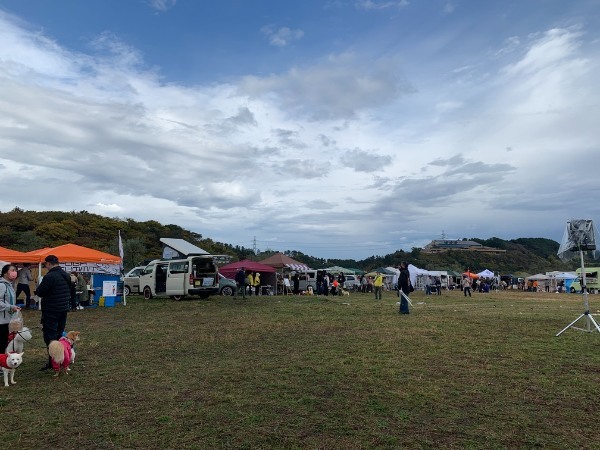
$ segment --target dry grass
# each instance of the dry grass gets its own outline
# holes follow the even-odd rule
[[[51,373],[37,371],[44,361],[41,332],[35,333],[32,345],[26,347],[25,362],[16,374],[17,385],[1,390],[0,405],[5,419],[4,448],[180,448],[597,448],[597,393],[600,370],[600,335],[569,330],[559,337],[554,335],[583,311],[580,295],[505,293],[477,294],[469,300],[456,291],[430,297],[415,292],[411,316],[398,315],[394,293],[386,292],[383,301],[376,302],[371,294],[330,298],[288,297],[217,298],[179,302],[130,298],[128,307],[83,310],[70,315],[68,328],[83,331],[73,375],[54,380]],[[40,321],[37,313],[25,312],[26,325],[31,326]],[[590,303],[600,310],[600,296],[590,296]]]

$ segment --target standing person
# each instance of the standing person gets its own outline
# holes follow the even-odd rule
[[[260,277],[260,273],[258,272],[256,272],[254,276],[254,284],[255,294],[257,297],[260,293],[261,282]]]
[[[87,287],[87,283],[84,277],[81,273],[77,274],[76,297],[76,305],[77,309],[83,309],[82,304],[87,302],[87,293],[88,295]]]
[[[299,291],[300,277],[298,272],[295,272],[294,276],[293,274],[293,291],[295,295],[299,295]]]
[[[29,283],[33,280],[33,276],[30,268],[30,263],[24,263],[22,268],[18,271],[17,287],[16,292],[16,297],[17,299],[21,292],[24,292],[26,297],[24,302],[25,308],[34,307],[35,303],[31,305],[31,293]]]
[[[367,279],[366,275],[362,275],[361,280],[361,291],[362,293],[366,293],[367,291]]]
[[[241,267],[237,272],[235,276],[235,279],[237,287],[236,292],[234,297],[238,297],[237,296],[241,290],[243,297],[244,300],[246,297],[246,279],[244,267]]]
[[[439,277],[437,277],[435,281],[436,291],[437,291],[437,295],[441,295],[442,286],[441,283],[441,278]]]
[[[399,314],[409,314],[409,305],[407,300],[404,295],[409,296],[410,290],[410,275],[408,269],[408,264],[403,261],[400,266],[400,273],[398,283],[399,290],[401,290],[400,297],[400,303]]]
[[[321,295],[323,291],[323,272],[319,270],[318,272],[317,270],[316,282],[317,286],[317,290],[316,294],[318,295]]]
[[[77,309],[77,293],[76,295],[77,287],[77,275],[75,272],[71,272],[70,274],[71,288],[70,307],[71,311],[76,311]]]
[[[377,300],[381,300],[382,298],[383,281],[383,277],[380,272],[377,272],[376,275],[374,282],[375,299]]]
[[[254,288],[254,279],[253,272],[251,272],[247,275],[246,279],[246,283],[249,288],[249,295],[251,296],[253,292]]]
[[[74,287],[71,282],[70,277],[60,266],[57,256],[53,255],[48,255],[45,259],[45,266],[48,271],[37,288],[35,294],[42,298],[41,303],[42,316],[41,321],[44,341],[48,347],[51,341],[60,339],[65,329],[70,304],[70,300]],[[48,363],[39,370],[44,370],[52,368],[51,362],[49,357]]]
[[[345,288],[345,284],[346,278],[344,273],[342,272],[340,272],[338,276],[338,280],[340,285],[340,288]]]
[[[20,309],[16,304],[16,298],[15,291],[13,287],[13,283],[18,275],[15,266],[11,264],[6,264],[1,268],[0,287],[0,353],[4,353],[8,344],[9,328],[9,323],[13,312],[19,311]]]
[[[462,286],[464,293],[465,298],[467,295],[467,293],[470,298],[471,296],[471,283],[467,275],[464,275],[462,281]]]
[[[329,294],[329,289],[330,281],[329,276],[326,271],[325,273],[324,271],[323,280],[323,294],[326,296],[330,295]]]

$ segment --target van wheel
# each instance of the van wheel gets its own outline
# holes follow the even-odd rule
[[[575,293],[576,292],[575,288],[571,287],[570,289],[570,293]]]
[[[221,295],[224,296],[231,296],[234,294],[233,289],[231,286],[225,286],[221,291]]]
[[[129,286],[125,286],[124,289],[124,295],[129,296],[130,294],[130,290]]]
[[[148,300],[152,298],[152,292],[150,288],[151,287],[146,286],[145,288],[144,286],[143,295],[144,299]]]
[[[172,299],[176,301],[178,301],[182,300],[184,296],[182,295],[175,295],[170,297],[172,298]]]

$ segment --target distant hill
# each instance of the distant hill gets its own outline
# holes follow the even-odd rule
[[[62,212],[52,211],[43,212],[27,211],[17,208],[5,213],[0,212],[0,246],[21,251],[26,251],[72,243],[118,255],[118,234],[120,230],[123,241],[126,270],[145,260],[159,257],[162,253],[159,238],[164,237],[184,239],[214,254],[228,254],[235,260],[247,259],[262,260],[274,252],[266,252],[254,256],[252,249],[214,241],[174,224],[164,225],[154,221],[137,222],[131,219],[110,218],[83,211]],[[470,238],[486,246],[502,249],[507,253],[492,254],[455,250],[433,254],[423,252],[421,248],[413,248],[411,252],[399,251],[383,256],[372,256],[364,260],[316,258],[295,250],[278,249],[290,256],[316,269],[337,265],[367,270],[382,266],[396,266],[405,260],[419,267],[432,270],[452,270],[461,272],[466,268],[476,271],[488,269],[505,274],[525,273],[530,274],[554,270],[573,270],[580,265],[575,261],[563,263],[556,256],[559,244],[552,240],[541,238],[521,238],[507,241],[495,237],[487,240]]]

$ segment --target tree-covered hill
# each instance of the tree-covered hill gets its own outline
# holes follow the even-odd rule
[[[0,246],[21,251],[26,251],[72,243],[118,255],[118,236],[119,230],[123,240],[126,270],[145,260],[160,257],[162,252],[159,238],[164,237],[184,239],[214,254],[229,254],[233,260],[248,259],[260,260],[269,256],[274,252],[265,252],[254,256],[252,249],[215,241],[174,224],[164,225],[154,221],[139,222],[131,219],[109,218],[85,211],[73,212],[48,211],[44,212],[26,211],[16,208],[11,211],[0,214]],[[396,266],[405,260],[419,267],[432,270],[452,270],[461,272],[466,268],[476,271],[488,269],[505,274],[526,273],[530,274],[554,270],[574,270],[578,265],[577,261],[563,263],[556,256],[559,244],[552,240],[541,238],[522,238],[506,241],[496,237],[485,240],[474,238],[470,239],[486,246],[505,250],[505,253],[495,254],[453,250],[437,254],[425,253],[418,247],[409,252],[400,250],[384,256],[372,256],[364,260],[316,258],[291,249],[276,249],[316,269],[336,265],[368,270],[383,266]]]

